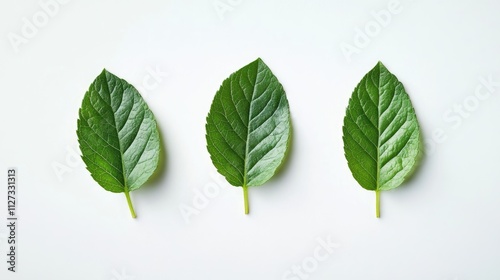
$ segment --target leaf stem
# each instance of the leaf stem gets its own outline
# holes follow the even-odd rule
[[[131,214],[134,219],[137,217],[135,212],[134,209],[132,202],[130,198],[129,192],[127,191],[125,191],[125,194],[127,201]]]
[[[243,186],[244,200],[245,214],[249,214],[249,208],[248,191],[248,186],[245,185]]]
[[[380,191],[378,190],[374,191],[376,192],[376,217],[379,218],[380,218]]]

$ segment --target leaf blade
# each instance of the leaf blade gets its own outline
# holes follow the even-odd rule
[[[367,73],[356,87],[349,102],[344,121],[343,131],[344,151],[350,169],[354,177],[362,187],[368,190],[379,191],[389,190],[400,186],[411,172],[417,161],[420,147],[420,132],[417,118],[409,97],[402,84],[380,61],[372,70]]]
[[[284,89],[270,69],[261,59],[257,59],[232,74],[224,81],[214,97],[206,122],[206,133],[207,147],[212,161],[219,173],[223,175],[232,186],[260,186],[271,178],[282,163],[289,144],[290,132],[290,117],[289,106]]]
[[[154,116],[150,109],[135,88],[124,80],[105,70],[101,74],[96,78],[85,95],[79,113],[77,133],[83,160],[95,181],[106,190],[117,193],[133,191],[141,187],[153,173],[158,164],[160,148],[159,134]]]

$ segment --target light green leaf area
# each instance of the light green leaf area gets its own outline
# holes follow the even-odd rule
[[[94,81],[85,95],[79,112],[78,127],[77,133],[83,160],[95,181],[106,190],[117,193],[125,193],[133,216],[135,216],[130,200],[129,192],[140,188],[154,172],[158,165],[160,149],[160,142],[156,121],[153,114],[143,99],[135,88],[124,80],[103,69],[103,71]]]
[[[213,163],[220,174],[224,176],[231,185],[243,187],[245,196],[246,212],[248,212],[247,197],[247,187],[262,185],[272,177],[283,161],[289,144],[290,132],[291,127],[289,106],[284,89],[275,76],[268,67],[261,59],[257,60],[240,69],[223,82],[213,101],[207,118],[206,131],[207,147]]]
[[[349,102],[344,120],[343,135],[345,155],[350,169],[354,177],[361,186],[368,190],[377,191],[377,203],[379,198],[379,192],[399,187],[413,170],[418,158],[420,146],[420,132],[417,118],[409,97],[402,84],[380,61],[373,69],[366,74],[355,89]]]

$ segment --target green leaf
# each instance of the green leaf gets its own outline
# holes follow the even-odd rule
[[[344,120],[343,132],[344,150],[348,165],[354,177],[363,188],[376,192],[376,207],[377,217],[380,217],[380,192],[399,187],[411,173],[418,159],[420,147],[420,131],[415,112],[409,97],[402,84],[380,61],[373,69],[366,74],[355,89],[349,102]]]
[[[259,58],[236,72],[223,82],[219,90],[216,94],[207,117],[206,130],[207,147],[213,163],[217,169],[227,180],[232,186],[241,186],[244,192],[245,208],[245,213],[248,214],[248,187],[262,185],[272,177],[284,160],[289,143],[291,132],[289,105],[283,87],[265,63]]]
[[[156,121],[153,114],[136,89],[124,80],[103,69],[103,71],[91,85],[84,97],[79,113],[78,128],[77,133],[83,160],[95,181],[102,187],[111,192],[125,194],[132,216],[136,217],[128,192],[138,189],[144,184],[157,168],[160,150],[160,142]]]

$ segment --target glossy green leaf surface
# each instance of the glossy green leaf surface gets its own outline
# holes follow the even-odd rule
[[[125,193],[133,216],[136,217],[130,201],[129,192],[140,188],[154,172],[158,164],[160,148],[160,142],[156,121],[153,114],[137,90],[130,84],[107,71],[103,71],[94,81],[85,95],[79,112],[78,127],[77,133],[83,160],[95,181],[106,190],[117,193]]]
[[[216,94],[207,117],[206,130],[207,147],[213,163],[220,174],[224,176],[231,185],[244,187],[246,211],[248,214],[247,187],[262,185],[272,177],[283,161],[289,144],[290,132],[291,127],[289,105],[284,89],[278,80],[268,67],[261,59],[257,59],[231,75],[224,81]]]
[[[418,159],[420,143],[420,132],[417,118],[409,97],[402,84],[380,61],[373,69],[366,74],[355,89],[349,102],[344,121],[343,132],[344,150],[348,165],[354,177],[363,188],[377,192],[377,216],[379,216],[379,208],[378,204],[380,191],[389,190],[400,186],[412,171]]]

